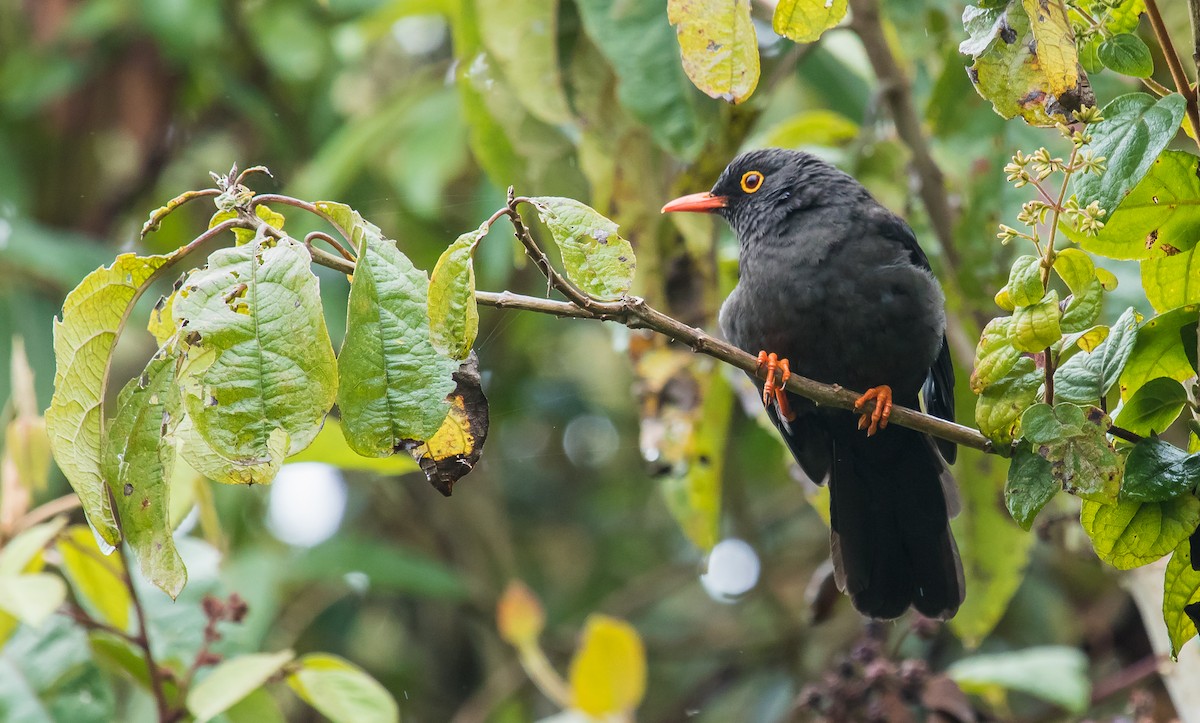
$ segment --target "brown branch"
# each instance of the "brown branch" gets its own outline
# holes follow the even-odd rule
[[[1200,78],[1200,0],[1188,0],[1189,10],[1190,10],[1191,30],[1193,46],[1193,60],[1197,70],[1197,77]]]
[[[1191,124],[1197,145],[1200,147],[1200,109],[1198,105],[1196,89],[1190,83],[1184,70],[1180,59],[1157,5],[1157,0],[1145,0],[1146,11],[1155,35],[1161,47],[1176,89],[1185,98],[1187,116]],[[1192,14],[1193,39],[1196,40],[1197,9],[1195,0],[1189,0]],[[1196,47],[1200,47],[1199,41]]]
[[[849,0],[852,16],[850,27],[861,40],[880,86],[881,93],[895,124],[897,134],[912,154],[912,166],[918,182],[918,189],[950,276],[962,264],[954,242],[954,216],[946,191],[943,173],[933,157],[912,98],[911,85],[902,68],[901,60],[893,54],[884,32],[877,0]]]
[[[135,612],[138,623],[138,632],[132,641],[141,649],[148,668],[152,691],[155,699],[160,721],[166,723],[177,718],[177,713],[172,711],[165,694],[163,675],[154,658],[148,634],[147,620],[144,608],[130,572],[129,561],[123,544],[118,544],[115,549],[120,558],[123,569],[121,577],[129,593]]]

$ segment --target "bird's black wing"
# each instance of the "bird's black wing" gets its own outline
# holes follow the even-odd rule
[[[951,422],[955,421],[954,398],[954,370],[947,339],[944,333],[941,348],[923,386],[923,394],[927,413]],[[911,228],[899,217],[887,211],[880,222],[880,229],[883,235],[903,245],[908,252],[914,265],[928,271],[932,269],[925,252],[921,249]],[[938,438],[937,443],[939,450],[949,464],[956,460],[956,444]]]

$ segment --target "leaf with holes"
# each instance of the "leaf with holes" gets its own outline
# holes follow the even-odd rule
[[[1200,236],[1200,179],[1197,175],[1200,158],[1185,151],[1165,151],[1153,162],[1145,176],[1105,219],[1105,225],[1093,236],[1073,231],[1064,225],[1063,231],[1086,250],[1115,259],[1144,259],[1171,256],[1192,248]]]
[[[1081,207],[1095,201],[1111,215],[1145,176],[1172,138],[1176,135],[1185,110],[1183,96],[1173,94],[1160,98],[1138,92],[1120,96],[1109,102],[1102,110],[1103,120],[1087,128],[1093,139],[1086,149],[1096,156],[1105,156],[1105,171],[1101,174],[1086,173],[1073,175],[1074,190]]]
[[[177,378],[179,359],[173,354],[162,351],[150,361],[140,376],[129,381],[119,395],[116,414],[109,428],[103,464],[103,470],[118,511],[125,539],[136,555],[143,575],[174,599],[186,585],[187,575],[182,559],[176,549],[169,514],[170,482],[175,460],[175,442],[172,430],[182,414],[182,403]]]
[[[558,197],[534,197],[529,200],[536,208],[542,221],[549,229],[561,253],[567,277],[585,293],[599,299],[616,299],[626,293],[632,285],[636,261],[632,247],[628,241],[619,235],[617,225],[588,206],[574,199]]]
[[[339,357],[339,403],[346,440],[357,453],[371,457],[383,457],[435,435],[451,408],[445,398],[456,387],[452,376],[460,364],[434,347],[430,335],[427,277],[376,228],[348,206],[320,201],[317,206],[338,224],[358,249],[358,258],[348,302],[347,331]]]
[[[310,268],[312,258],[304,245],[286,237],[279,239],[262,239],[212,253],[207,267],[191,273],[172,307],[177,323],[186,323],[190,339],[179,378],[185,408],[197,434],[220,455],[236,460],[268,461],[271,467],[280,462],[272,439],[282,433],[288,439],[287,454],[304,449],[316,435],[336,395],[336,361],[325,324],[318,283]],[[260,484],[270,479],[252,480]]]
[[[676,29],[684,71],[696,87],[709,96],[736,104],[750,97],[758,83],[760,68],[757,37],[751,17],[750,0],[667,0],[668,20]]]
[[[1031,406],[1022,416],[1021,425],[1022,438],[1028,441],[1033,452],[1049,461],[1051,475],[1062,484],[1062,488],[1085,499],[1107,502],[1116,500],[1120,487],[1120,460],[1106,435],[1110,420],[1099,408],[1091,407],[1086,410],[1074,404],[1060,403],[1053,407],[1044,403]]]
[[[1141,275],[1142,285],[1148,299],[1156,311],[1162,313],[1184,305],[1200,303],[1200,251],[1195,247],[1175,255],[1141,260]]]
[[[53,329],[56,365],[53,398],[45,416],[47,431],[56,461],[78,496],[88,520],[106,542],[115,546],[120,540],[101,470],[101,460],[104,448],[103,403],[115,341],[134,303],[156,271],[170,261],[168,256],[139,257],[133,254],[122,254],[108,267],[102,267],[89,274],[65,299],[61,318],[55,321]]]

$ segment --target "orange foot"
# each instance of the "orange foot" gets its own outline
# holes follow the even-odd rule
[[[780,417],[788,421],[795,420],[795,414],[790,408],[784,388],[791,375],[789,362],[786,358],[782,359],[778,358],[777,354],[760,351],[757,358],[759,376],[765,372],[763,392],[763,405],[770,406],[773,397]],[[779,382],[776,382],[776,371],[779,371]]]
[[[889,386],[881,385],[870,389],[856,400],[854,407],[857,412],[868,400],[875,400],[874,408],[869,414],[863,412],[858,425],[859,429],[867,429],[868,436],[872,436],[887,426],[893,404],[892,399],[892,391]]]

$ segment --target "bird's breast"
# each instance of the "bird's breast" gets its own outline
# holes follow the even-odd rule
[[[752,354],[765,349],[789,359],[793,372],[827,383],[837,383],[855,390],[888,383],[898,393],[915,395],[936,357],[944,328],[943,295],[931,274],[910,264],[873,264],[834,255],[814,263],[803,261],[744,266],[740,282],[721,308],[720,325],[728,341]]]

